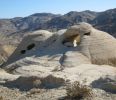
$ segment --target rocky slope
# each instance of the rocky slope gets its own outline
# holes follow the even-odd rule
[[[72,11],[66,14],[52,19],[46,23],[46,25],[47,27],[45,28],[50,29],[62,29],[67,28],[72,25],[76,24],[80,22],[89,22],[93,20],[98,14],[97,12],[87,11],[89,10],[81,12]]]
[[[18,17],[10,19],[1,19],[0,22],[0,33],[3,34],[9,34],[22,31],[22,32],[27,31],[34,30],[38,28],[38,29],[41,28],[42,24],[43,24],[48,21],[55,17],[60,16],[58,15],[47,13],[37,13],[32,15],[31,15],[27,17],[21,18],[22,17]]]
[[[115,29],[116,25],[116,9],[112,9],[108,10],[104,12],[99,13],[99,16],[98,16],[92,21],[96,27],[97,28],[101,30],[105,31],[116,37],[116,27]]]
[[[41,29],[46,29],[54,31],[65,28],[67,28],[72,25],[76,24],[80,22],[87,22],[93,24],[97,28],[104,31],[108,32],[112,35],[115,36],[116,32],[115,27],[116,26],[115,23],[116,9],[112,9],[102,12],[98,12],[88,11],[88,10],[80,12],[72,11],[66,14],[62,15],[57,15],[49,13],[37,13],[23,18],[19,17],[14,18],[10,19],[0,19],[0,34],[7,34],[12,35],[21,36],[27,32],[36,30]]]
[[[42,29],[40,28],[44,25],[43,24],[55,17],[59,16],[61,15],[57,15],[48,13],[37,13],[35,14],[34,14],[24,18],[18,17],[10,19],[0,19],[0,45],[1,45],[0,49],[3,49],[2,45],[3,46],[7,46],[8,49],[9,47],[9,51],[6,52],[10,52],[10,54],[14,51],[15,47],[19,44],[24,35],[31,31],[38,29]],[[1,56],[0,59],[2,59]],[[0,54],[2,53],[1,51]],[[12,49],[11,47],[12,45]],[[3,55],[5,55],[4,53]],[[7,59],[7,56],[6,57]]]

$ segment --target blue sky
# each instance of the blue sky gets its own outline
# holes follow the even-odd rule
[[[0,0],[0,18],[7,18],[18,17],[22,17],[30,15],[34,13],[48,12],[58,14],[64,14],[70,11],[81,11],[86,10],[99,11],[103,11],[109,9],[116,8],[116,0]]]

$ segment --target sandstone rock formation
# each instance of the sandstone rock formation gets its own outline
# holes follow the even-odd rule
[[[79,24],[71,27],[67,29],[61,30],[56,33],[52,33],[44,30],[37,31],[26,36],[24,38],[15,51],[9,58],[7,62],[2,65],[2,69],[3,67],[7,72],[4,73],[10,72],[9,73],[11,74],[6,74],[5,73],[6,77],[1,78],[2,81],[6,80],[5,83],[6,84],[2,84],[2,85],[10,87],[19,88],[22,90],[26,89],[27,90],[34,87],[43,88],[53,88],[65,87],[66,84],[73,83],[74,81],[78,81],[81,83],[85,80],[87,81],[84,84],[91,86],[96,95],[98,95],[104,93],[105,95],[109,92],[112,94],[116,92],[116,88],[112,88],[112,87],[116,87],[115,83],[116,83],[116,50],[116,39],[107,33],[98,30],[92,27],[90,24],[86,23],[81,23]],[[16,75],[17,76],[12,79],[9,75],[14,76]],[[100,90],[102,92],[97,93],[94,91],[98,91]],[[7,80],[6,79],[6,78],[8,77],[11,79]],[[104,100],[103,96],[100,100]],[[26,85],[22,83],[26,83],[27,81],[27,85]],[[109,81],[111,82],[107,81],[107,77]],[[98,99],[94,99],[92,100],[96,100]],[[106,96],[104,97],[107,98]]]

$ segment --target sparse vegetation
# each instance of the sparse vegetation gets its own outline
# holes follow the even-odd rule
[[[86,85],[79,84],[81,83],[77,81],[76,80],[73,84],[69,85],[68,85],[66,89],[68,98],[70,98],[72,100],[78,100],[84,98],[91,98],[92,96],[92,92],[91,88]]]
[[[2,96],[0,96],[0,100],[4,100]]]
[[[102,59],[92,59],[92,64],[103,65],[110,65],[116,67],[116,58],[111,58],[109,59],[104,60]]]
[[[0,65],[4,64],[3,63],[3,62],[0,58]]]

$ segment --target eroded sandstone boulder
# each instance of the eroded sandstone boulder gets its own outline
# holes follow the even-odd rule
[[[60,86],[66,85],[67,83],[71,83],[75,81],[79,81],[81,84],[83,81],[87,81],[84,84],[91,86],[92,84],[92,88],[98,88],[102,90],[107,92],[107,90],[111,92],[111,93],[116,91],[115,84],[115,80],[116,72],[116,67],[115,69],[116,63],[116,39],[107,33],[98,30],[92,27],[90,24],[86,23],[80,23],[80,24],[73,26],[66,30],[58,31],[62,33],[53,33],[46,31],[38,31],[37,33],[25,37],[14,53],[9,59],[2,67],[8,72],[11,74],[21,76],[12,81],[6,81],[6,84],[13,83],[13,87],[15,85],[19,87],[23,85],[20,85],[29,81],[31,83],[29,83],[26,88],[31,87],[32,89],[34,83],[30,81],[37,78],[38,82],[37,86],[55,87]],[[109,78],[110,82],[109,83],[106,79],[105,81],[103,80],[108,77],[106,76],[110,76]],[[98,82],[101,78],[103,79],[100,84],[99,82]],[[94,87],[94,83],[95,81],[95,85]],[[25,84],[24,87],[22,88],[25,88]]]

